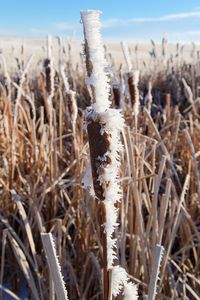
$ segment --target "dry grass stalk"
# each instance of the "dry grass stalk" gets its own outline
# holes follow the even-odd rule
[[[8,231],[7,235],[14,253],[17,261],[26,279],[31,291],[33,295],[35,300],[39,300],[40,298],[38,293],[37,290],[33,275],[32,274],[30,267],[24,254],[24,253],[17,242]]]
[[[165,95],[166,99],[165,97],[166,105],[166,116],[168,123],[171,117],[171,107],[170,109],[171,105],[171,95],[169,93]]]
[[[131,72],[133,68],[130,55],[130,52],[128,48],[128,44],[125,42],[121,42],[121,45],[123,53],[127,66],[129,72]]]
[[[161,265],[161,260],[163,256],[163,254],[164,248],[160,245],[156,245],[156,250],[154,260],[153,267],[151,275],[151,279],[149,284],[148,295],[148,300],[154,300],[156,297],[156,291],[158,278],[159,274],[159,270]]]

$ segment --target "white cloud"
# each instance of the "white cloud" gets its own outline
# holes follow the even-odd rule
[[[117,27],[120,26],[127,26],[131,24],[138,23],[148,23],[172,21],[176,21],[182,19],[186,19],[196,17],[200,17],[200,10],[197,11],[189,12],[173,14],[165,15],[160,17],[146,18],[141,18],[123,19],[109,19],[104,21],[103,24],[103,28]]]

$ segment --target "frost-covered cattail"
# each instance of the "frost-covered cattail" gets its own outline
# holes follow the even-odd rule
[[[194,104],[193,94],[190,86],[189,86],[184,78],[182,78],[182,82],[184,87],[184,92],[185,96],[190,104],[192,105],[194,113],[197,113],[196,108]]]
[[[68,110],[69,114],[69,118],[71,119],[73,130],[74,133],[75,131],[76,122],[78,114],[78,110],[76,98],[76,92],[75,92],[71,89],[70,89],[67,77],[65,73],[64,67],[62,64],[60,68],[62,78],[63,80],[64,85],[66,94],[67,96]]]
[[[50,59],[51,59],[52,55],[52,39],[51,35],[48,35],[47,38],[47,58]]]
[[[115,266],[112,270],[112,281],[111,286],[112,294],[115,298],[116,297],[123,291],[124,296],[124,300],[134,300],[138,299],[138,294],[136,285],[131,282],[125,269],[119,266]]]
[[[11,80],[7,67],[6,61],[4,55],[2,54],[1,56],[3,68],[6,81],[6,85],[8,92],[8,98],[10,102],[11,100]]]
[[[75,92],[71,89],[70,89],[67,77],[65,73],[65,70],[63,65],[60,65],[60,70],[64,85],[65,89],[66,96],[67,102],[68,112],[68,116],[71,121],[72,127],[72,131],[74,139],[74,150],[76,154],[76,150],[78,149],[76,141],[76,126],[78,114],[78,109],[76,97],[76,92]]]
[[[112,88],[114,99],[114,104],[116,108],[120,108],[121,106],[121,88],[119,83],[114,83],[112,84]]]
[[[58,66],[60,72],[61,70],[60,69],[62,64],[63,58],[63,40],[61,36],[58,36],[57,39],[58,39],[59,53]]]
[[[139,80],[139,70],[135,70],[133,71],[132,71],[127,74],[127,78],[129,91],[130,96],[131,106],[133,110],[133,114],[135,119],[135,127],[137,132],[138,122],[138,116],[140,107],[139,92],[138,86]]]
[[[162,40],[161,47],[162,58],[162,62],[161,63],[165,66],[166,66],[167,60],[167,44],[168,42],[165,36],[164,36]]]
[[[133,70],[133,83],[135,90],[135,100],[133,104],[133,111],[135,116],[137,117],[139,112],[139,108],[140,104],[139,99],[139,91],[138,87],[139,79],[139,70],[135,70],[134,72]]]
[[[52,39],[51,35],[48,35],[47,40],[47,57],[44,62],[44,65],[46,77],[46,88],[48,97],[52,99],[54,92],[54,70],[53,65],[52,48]]]
[[[100,31],[99,11],[88,10],[88,11],[81,12],[81,15],[84,27],[85,40],[87,41],[87,45],[89,53],[90,67],[91,74],[89,79],[91,85],[95,86],[95,102],[94,107],[96,112],[100,112],[104,111],[110,107],[110,102],[108,99],[109,91],[108,78],[105,72],[106,63],[105,59],[103,43],[102,43]]]
[[[171,115],[171,94],[169,93],[168,92],[165,96],[165,108],[166,114],[166,118],[169,122]]]
[[[114,231],[117,227],[117,212],[116,203],[120,201],[121,195],[120,186],[118,180],[119,176],[120,158],[119,153],[122,149],[120,138],[120,133],[123,128],[124,121],[119,110],[110,108],[108,77],[105,70],[106,64],[103,45],[100,32],[100,19],[99,21],[100,11],[81,11],[81,17],[83,22],[85,39],[88,49],[91,69],[90,82],[95,90],[93,102],[91,110],[87,116],[87,127],[89,142],[91,163],[94,189],[96,198],[99,200],[99,204],[101,211],[100,221],[101,231],[101,239],[103,248],[104,288],[104,299],[108,300],[109,294],[109,288],[114,296],[114,291],[110,282],[110,278],[109,271],[114,270],[114,262],[117,257],[116,252],[116,240],[114,237]],[[105,227],[102,229],[102,224]],[[119,286],[119,291],[122,289]]]
[[[129,91],[131,103],[131,105],[133,109],[135,115],[137,115],[139,110],[139,92],[138,88],[139,78],[139,70],[137,70],[127,73],[127,78]]]
[[[184,87],[184,93],[187,99],[190,104],[193,104],[193,94],[191,89],[190,86],[189,86],[184,78],[182,78],[182,82]]]
[[[150,80],[148,83],[148,91],[146,95],[145,94],[144,104],[147,109],[150,114],[151,112],[151,108],[153,100],[152,93],[152,84]]]
[[[129,73],[131,71],[133,67],[132,68],[132,64],[130,54],[127,43],[123,41],[122,43],[121,41],[121,45],[124,56],[128,69]]]

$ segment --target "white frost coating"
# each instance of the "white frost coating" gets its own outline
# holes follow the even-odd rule
[[[130,283],[128,275],[127,273],[124,268],[123,268],[119,266],[116,266],[112,268],[112,272],[111,291],[113,296],[116,297],[123,291],[124,293],[124,300],[136,300],[138,299],[137,286],[131,282]]]
[[[119,266],[115,266],[117,267],[113,267],[112,272],[112,278],[111,287],[112,295],[115,297],[117,297],[121,292],[124,286],[127,282],[127,275],[125,269]]]
[[[139,70],[135,70],[134,72],[133,70],[133,84],[137,86],[139,81],[139,77],[140,73]]]
[[[47,38],[47,58],[50,59],[51,59],[52,55],[52,39],[51,35],[48,35]]]
[[[110,107],[109,94],[108,76],[105,72],[106,63],[104,54],[104,50],[101,36],[100,31],[101,24],[99,19],[100,11],[86,10],[88,11],[81,11],[81,15],[84,26],[85,34],[87,42],[89,49],[90,60],[92,63],[93,68],[92,69],[92,75],[89,81],[95,88],[95,103],[94,105],[96,112],[100,113],[104,111]]]
[[[182,78],[182,82],[184,86],[184,92],[186,97],[190,104],[193,104],[194,100],[193,102],[193,94],[191,89],[190,86],[189,86],[184,78]]]
[[[93,185],[92,175],[91,164],[90,160],[88,158],[88,160],[84,176],[83,177],[82,181],[84,185],[84,188],[89,191],[89,194],[94,197],[95,197],[95,193]]]
[[[129,281],[126,271],[122,267],[118,266],[113,267],[114,259],[117,257],[116,252],[116,244],[117,240],[113,238],[114,230],[118,227],[117,220],[118,211],[115,204],[121,200],[121,191],[119,181],[120,159],[119,152],[123,149],[120,138],[120,133],[124,126],[124,120],[120,111],[115,109],[110,108],[109,93],[108,78],[105,69],[106,64],[105,62],[103,45],[101,39],[100,30],[99,11],[84,11],[80,13],[84,24],[85,36],[88,44],[90,60],[92,63],[92,74],[89,79],[90,84],[94,85],[95,91],[96,102],[93,106],[93,110],[89,114],[93,120],[98,120],[101,125],[101,134],[106,133],[109,143],[109,147],[104,156],[98,158],[102,163],[97,171],[99,175],[98,179],[103,189],[104,202],[106,210],[106,223],[104,224],[105,228],[107,243],[107,266],[108,270],[112,270],[111,290],[113,296],[117,296],[123,289],[126,300],[137,300],[137,290],[135,285]],[[136,72],[134,81],[135,79],[138,85],[139,73]],[[103,164],[109,157],[109,163]],[[138,102],[139,100],[139,93],[138,95]]]
[[[126,61],[129,73],[132,69],[132,65],[129,51],[127,43],[123,41],[122,43],[121,41],[121,46],[123,51],[124,57]]]
[[[58,300],[69,300],[67,292],[61,271],[61,269],[58,258],[56,252],[56,248],[55,243],[53,239],[53,237],[51,233],[41,233],[41,237],[45,252],[50,272],[55,286],[55,290],[56,294]]]
[[[61,65],[60,68],[60,70],[64,85],[66,93],[70,95],[71,103],[71,111],[72,111],[71,115],[68,116],[71,117],[73,132],[74,134],[75,132],[76,122],[78,114],[78,110],[76,98],[76,92],[75,92],[72,90],[70,88],[67,77],[65,73],[65,70],[63,65]]]
[[[122,131],[124,124],[124,120],[122,116],[120,111],[115,109],[109,109],[106,111],[101,113],[100,117],[103,124],[101,131],[102,135],[105,131],[108,135],[108,139],[110,144],[109,149],[105,155],[105,156],[110,158],[110,163],[103,169],[103,173],[99,172],[100,174],[98,178],[102,187],[103,187],[105,200],[104,201],[106,209],[106,216],[108,216],[106,219],[105,229],[107,237],[107,264],[108,269],[112,267],[114,259],[116,258],[116,253],[115,249],[116,245],[116,240],[112,236],[117,226],[117,210],[115,204],[121,200],[121,191],[119,183],[119,179],[120,157],[119,152],[123,149],[120,138],[120,132]],[[103,161],[106,159],[102,156],[101,160]]]
[[[61,75],[62,77],[66,92],[70,92],[68,91],[70,90],[68,81],[67,77],[65,73],[65,69],[63,65],[61,65],[60,68]]]
[[[137,286],[131,282],[129,282],[125,285],[124,290],[124,300],[137,300],[138,298],[138,293]]]
[[[147,109],[149,113],[151,112],[151,108],[153,100],[152,93],[152,84],[150,80],[148,83],[148,91],[146,95],[145,96],[144,103],[147,108]]]
[[[139,105],[140,107],[139,94],[138,86],[139,80],[139,74],[140,74],[139,70],[135,70],[134,72],[133,70],[133,83],[135,86],[135,101],[133,109],[134,115],[137,117],[139,113]]]
[[[54,95],[54,77],[55,73],[54,66],[54,61],[52,55],[52,37],[53,36],[49,35],[47,37],[47,58],[49,59],[50,75],[51,89],[50,93],[47,97],[47,101],[49,108],[50,114],[50,118],[52,118],[52,110],[53,108],[52,103],[52,99]]]
[[[76,94],[77,93],[71,90],[70,91],[69,93],[71,97],[71,109],[72,111],[71,114],[72,128],[74,135],[76,131],[76,124],[78,113],[77,101],[75,96]]]
[[[154,300],[156,296],[157,281],[158,281],[159,276],[159,272],[161,265],[161,261],[163,257],[164,251],[164,247],[158,244],[156,246],[156,251],[153,266],[151,277],[149,285],[148,296],[148,300]]]

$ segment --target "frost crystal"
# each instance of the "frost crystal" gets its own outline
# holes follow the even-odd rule
[[[116,240],[112,236],[114,231],[118,225],[117,222],[117,210],[115,204],[121,200],[121,191],[119,183],[119,178],[120,158],[119,153],[123,148],[120,139],[120,133],[122,130],[124,125],[124,121],[121,114],[119,110],[113,109],[109,109],[104,112],[100,114],[101,122],[104,126],[103,125],[101,131],[102,135],[105,131],[108,135],[108,139],[110,144],[109,149],[105,155],[110,159],[110,163],[104,168],[104,172],[100,175],[98,179],[103,187],[104,191],[104,201],[106,209],[106,213],[107,217],[105,227],[106,232],[107,236],[107,260],[108,268],[112,267],[114,259],[116,258],[115,248]]]
[[[129,71],[133,70],[132,69],[132,64],[129,51],[128,46],[126,42],[121,42],[121,45],[124,55],[127,65]]]
[[[85,173],[82,180],[84,186],[86,190],[88,190],[90,195],[94,197],[95,195],[93,184],[92,177],[91,164],[89,159],[86,167]]]
[[[119,295],[123,290],[124,293],[124,300],[136,300],[138,299],[137,286],[131,282],[129,280],[128,275],[125,270],[125,269],[119,266],[115,266],[117,267],[113,267],[112,272],[112,280],[111,287],[112,295],[115,297]]]
[[[100,31],[101,24],[99,19],[100,11],[87,10],[81,12],[81,16],[84,24],[86,38],[89,49],[90,56],[90,60],[92,63],[92,75],[89,79],[90,84],[92,84],[95,88],[95,99],[96,103],[94,104],[96,112],[100,112],[104,111],[110,107],[110,101],[108,100],[109,92],[108,77],[105,71],[106,63],[104,54],[104,50],[102,41]]]
[[[125,285],[124,290],[124,300],[136,300],[138,299],[138,295],[137,286],[131,282],[129,282]]]
[[[135,87],[135,101],[133,109],[134,115],[137,116],[139,112],[140,101],[139,100],[139,92],[138,88],[139,78],[139,70],[135,70],[134,72],[133,70],[133,83]]]

